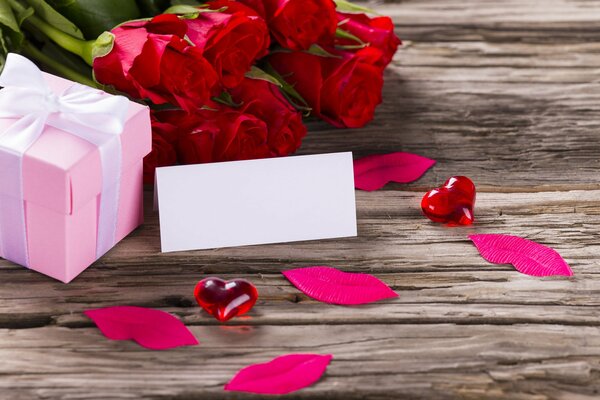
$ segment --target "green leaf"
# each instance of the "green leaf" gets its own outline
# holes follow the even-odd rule
[[[2,35],[0,35],[0,70],[1,72],[6,61],[6,56],[9,52],[6,44]]]
[[[170,7],[163,12],[166,14],[179,14],[184,15],[187,17],[197,17],[200,12],[200,9],[194,6],[190,5],[185,5],[181,4],[183,5],[174,5]]]
[[[202,110],[206,110],[216,112],[220,111],[220,110],[205,105],[200,108]],[[196,132],[191,132],[194,133]]]
[[[243,103],[235,103],[230,93],[224,91],[217,97],[213,97],[212,100],[218,103],[220,103],[231,107],[236,108],[240,107]]]
[[[323,57],[338,58],[342,58],[341,56],[335,55],[331,53],[330,53],[320,46],[316,44],[312,44],[309,49],[304,52],[314,55]]]
[[[9,3],[5,0],[0,0],[0,24],[4,27],[8,28],[14,32],[20,32],[19,26],[12,10]]]
[[[345,50],[349,50],[353,51],[354,50],[359,50],[369,46],[367,45],[369,44],[361,45],[357,44],[359,45],[335,45],[336,49]]]
[[[179,5],[183,5],[200,6],[202,3],[198,1],[194,0],[171,0],[171,5],[174,6]]]
[[[286,81],[268,62],[263,65],[265,71],[279,82],[281,91],[289,102],[297,109],[303,112],[305,116],[308,116],[312,110],[312,109],[300,94],[296,91],[294,87],[288,83]]]
[[[114,42],[115,36],[111,32],[105,31],[98,38],[94,43],[92,47],[92,59],[99,57],[103,57],[110,53],[114,46]]]
[[[337,11],[355,13],[364,13],[377,14],[375,11],[367,7],[357,5],[346,0],[334,0],[336,7]]]
[[[252,79],[263,80],[271,83],[279,87],[283,87],[282,83],[273,76],[267,73],[261,69],[255,66],[252,66],[250,71],[246,72],[245,76],[248,78]]]
[[[157,15],[161,13],[170,6],[169,0],[136,0],[137,5],[141,12],[142,16],[147,17],[151,17]]]
[[[346,39],[354,41],[363,47],[366,47],[368,44],[362,41],[361,39],[354,35],[340,28],[336,28],[336,37],[339,38]]]
[[[226,7],[222,7],[218,9],[208,9],[203,6],[181,5],[175,5],[170,7],[163,12],[166,14],[175,14],[179,15],[184,18],[193,19],[197,18],[200,13],[218,12],[222,12],[228,8]]]
[[[79,26],[87,39],[94,39],[104,32],[112,29],[123,22],[135,19],[140,18],[141,14],[135,0],[49,0],[56,8],[60,13]],[[29,1],[40,1],[38,0],[26,0]]]
[[[83,39],[84,37],[82,31],[72,22],[43,0],[26,0],[24,1],[33,8],[37,16],[61,31],[79,39]]]
[[[0,69],[1,69],[5,61],[7,53],[11,51],[17,51],[20,47],[23,40],[23,35],[20,29],[19,17],[15,15],[7,0],[0,0]]]
[[[16,16],[18,25],[21,26],[25,20],[36,13],[32,7],[27,7],[27,8],[17,13]]]

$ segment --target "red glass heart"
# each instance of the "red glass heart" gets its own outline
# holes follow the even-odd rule
[[[245,314],[253,307],[257,300],[258,296],[258,292],[255,286],[246,280],[238,279],[227,281],[213,277],[209,277],[198,282],[194,291],[194,295],[199,305],[207,312],[222,322],[226,321],[236,316]]]
[[[473,209],[475,204],[476,192],[475,186],[471,180],[464,176],[455,176],[450,178],[439,188],[433,189],[426,193],[421,202],[421,207],[424,215],[432,221],[447,224],[451,226],[462,225],[469,225],[473,223],[474,219]]]

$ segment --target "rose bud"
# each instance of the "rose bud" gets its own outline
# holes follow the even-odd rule
[[[244,113],[253,115],[265,122],[268,129],[268,146],[271,156],[284,156],[293,153],[299,148],[307,130],[302,121],[302,115],[285,98],[277,86],[264,80],[245,78],[239,86],[230,90],[233,100],[238,103],[242,104],[241,108]]]
[[[382,51],[382,55],[381,59],[377,60],[376,65],[385,68],[391,61],[401,41],[394,33],[394,25],[391,19],[386,16],[371,18],[364,14],[343,13],[339,12],[337,14],[340,29],[349,33],[357,38],[368,46],[374,47]],[[347,46],[353,46],[358,45],[356,41],[352,39],[338,37],[336,40],[336,45]]]
[[[332,44],[334,39],[337,26],[337,18],[335,10],[335,3],[331,0],[241,0],[241,2],[254,9],[265,18],[273,36],[281,46],[294,50],[305,50],[314,44]]]
[[[131,21],[117,27],[111,31],[114,38],[114,46],[108,54],[94,59],[93,66],[95,77],[99,83],[113,86],[118,90],[140,99],[146,98],[157,104],[171,103],[189,111],[199,109],[221,90],[216,72],[210,64],[203,56],[201,50],[189,44],[185,39],[187,24],[174,15],[158,15],[149,21]]]
[[[313,113],[336,127],[346,127],[353,128],[362,127],[373,118],[375,108],[382,100],[381,94],[383,83],[383,69],[373,64],[381,58],[381,51],[371,47],[366,47],[354,53],[350,52],[330,50],[331,56],[319,56],[303,52],[281,52],[275,53],[268,57],[268,63],[299,93],[312,109]]]
[[[211,11],[207,12],[200,12],[197,17],[184,20],[188,27],[187,36],[194,45],[203,52],[204,56],[215,69],[222,84],[226,87],[233,87],[239,84],[256,59],[266,55],[270,42],[269,32],[266,24],[262,18],[256,15],[252,9],[234,1],[220,1],[210,5],[224,12]]]

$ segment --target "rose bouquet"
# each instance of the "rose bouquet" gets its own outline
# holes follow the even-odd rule
[[[145,182],[152,183],[156,166],[247,159],[288,155],[296,151],[306,133],[303,118],[313,115],[341,128],[360,128],[373,118],[375,108],[381,101],[384,68],[389,64],[401,41],[394,35],[392,19],[382,16],[372,17],[368,9],[340,0],[217,0],[205,2],[165,0],[0,0],[0,67],[8,51],[21,52],[48,70],[75,81],[126,95],[151,106],[153,130],[153,152],[145,158]]]

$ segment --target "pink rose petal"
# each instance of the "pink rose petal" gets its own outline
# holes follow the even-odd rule
[[[104,335],[108,338],[114,340],[127,340],[132,339],[142,346],[150,349],[159,350],[182,346],[197,345],[198,341],[180,320],[168,313],[158,310],[146,308],[129,306],[117,306],[84,311],[84,314],[93,320]]]
[[[332,304],[353,305],[369,303],[388,298],[399,297],[393,290],[384,283],[372,275],[360,273],[347,273],[331,267],[320,266],[289,270],[281,273],[300,290],[307,295],[317,300]]]
[[[490,262],[498,264],[505,264],[510,263],[520,272],[528,275],[541,277],[555,275],[572,276],[573,272],[565,261],[555,250],[534,242],[515,236],[496,234],[480,234],[469,236],[479,251],[483,258]]]
[[[379,190],[389,182],[408,183],[418,179],[430,168],[436,163],[436,161],[415,154],[403,152],[396,152],[394,153],[368,156],[354,161],[355,188],[367,191]]]
[[[318,381],[325,371],[333,356],[331,355],[307,354],[290,354],[275,358],[267,363],[251,365],[242,369],[225,385],[224,389],[228,391],[237,391],[264,394],[287,394],[304,388]]]

